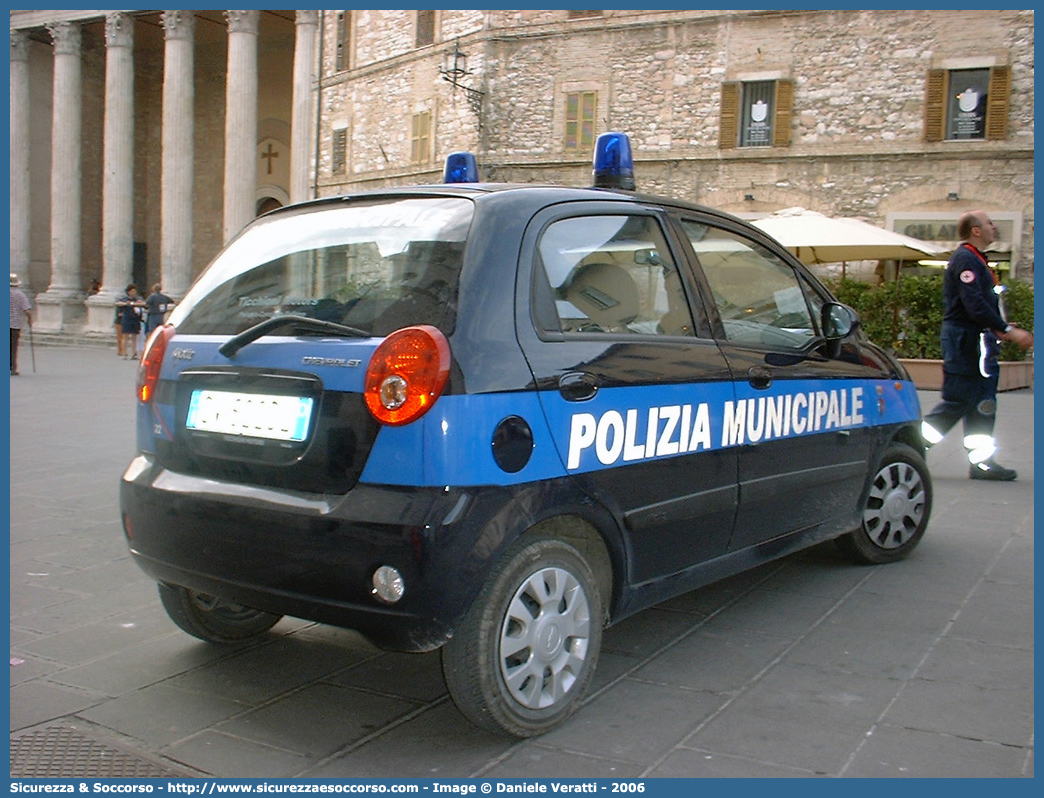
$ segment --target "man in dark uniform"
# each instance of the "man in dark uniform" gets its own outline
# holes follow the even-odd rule
[[[1017,472],[999,465],[992,457],[997,450],[993,434],[999,373],[998,340],[1012,341],[1025,350],[1033,346],[1033,334],[1006,320],[1002,314],[996,281],[983,253],[996,238],[996,228],[985,211],[966,212],[958,219],[958,233],[962,241],[951,257],[944,274],[944,315],[941,336],[944,376],[940,403],[923,419],[923,436],[928,447],[939,442],[958,421],[963,420],[964,442],[970,465],[969,476],[973,479],[1008,481],[1016,479]]]

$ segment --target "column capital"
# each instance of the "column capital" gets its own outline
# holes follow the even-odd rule
[[[132,47],[134,39],[133,32],[133,19],[129,14],[118,12],[109,12],[105,18],[105,39],[107,47]]]
[[[55,55],[70,55],[79,56],[81,52],[82,32],[79,24],[70,22],[55,22],[45,26],[52,37]]]
[[[167,40],[179,39],[184,40],[192,40],[194,33],[195,13],[190,10],[170,10],[162,12],[162,22]]]
[[[300,26],[317,26],[319,12],[316,10],[296,10],[296,16],[295,23]]]
[[[10,31],[10,61],[28,61],[28,37],[24,31],[16,30]]]
[[[228,27],[229,33],[243,33],[257,35],[259,28],[259,16],[260,12],[257,10],[227,10],[224,12]]]

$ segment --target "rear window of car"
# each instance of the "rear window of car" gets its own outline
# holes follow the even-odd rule
[[[415,197],[353,203],[331,207],[305,208],[259,220],[228,246],[203,273],[169,319],[182,334],[234,335],[276,315],[301,315],[350,326],[380,337],[408,325],[430,324],[448,334],[452,332],[464,246],[473,215],[473,203],[467,199],[447,197]]]

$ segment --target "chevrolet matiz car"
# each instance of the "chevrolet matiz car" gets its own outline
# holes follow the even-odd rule
[[[779,244],[744,221],[706,207],[635,193],[628,138],[616,132],[599,137],[592,188],[477,183],[474,157],[455,152],[446,163],[447,183],[318,199],[277,210],[254,221],[216,257],[146,346],[138,372],[137,453],[121,480],[123,530],[135,560],[157,583],[163,606],[178,627],[205,641],[230,644],[264,634],[284,615],[354,629],[389,651],[441,651],[449,695],[463,714],[481,727],[521,737],[546,732],[574,711],[592,680],[604,627],[681,593],[830,539],[861,563],[885,563],[907,556],[923,537],[933,494],[923,454],[917,393],[902,365],[862,334],[856,317]]]

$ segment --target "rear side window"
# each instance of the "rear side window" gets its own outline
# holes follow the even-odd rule
[[[725,338],[737,344],[801,350],[816,338],[817,332],[809,290],[804,280],[790,265],[756,242],[729,231],[693,221],[682,221],[683,228],[695,251],[701,269],[711,290],[713,301],[723,325]]]
[[[354,327],[376,336],[384,336],[401,327],[419,324],[434,325],[447,334],[452,333],[464,246],[473,213],[473,204],[467,199],[423,197],[300,210],[259,221],[222,252],[197,281],[169,319],[182,333],[232,335],[279,314],[301,315]]]
[[[542,314],[540,325],[564,334],[581,333],[624,335],[655,335],[694,336],[693,322],[676,264],[672,258],[659,224],[654,217],[635,215],[599,215],[570,218],[551,223],[542,233],[538,246],[538,276],[544,276],[553,298],[555,313]]]

